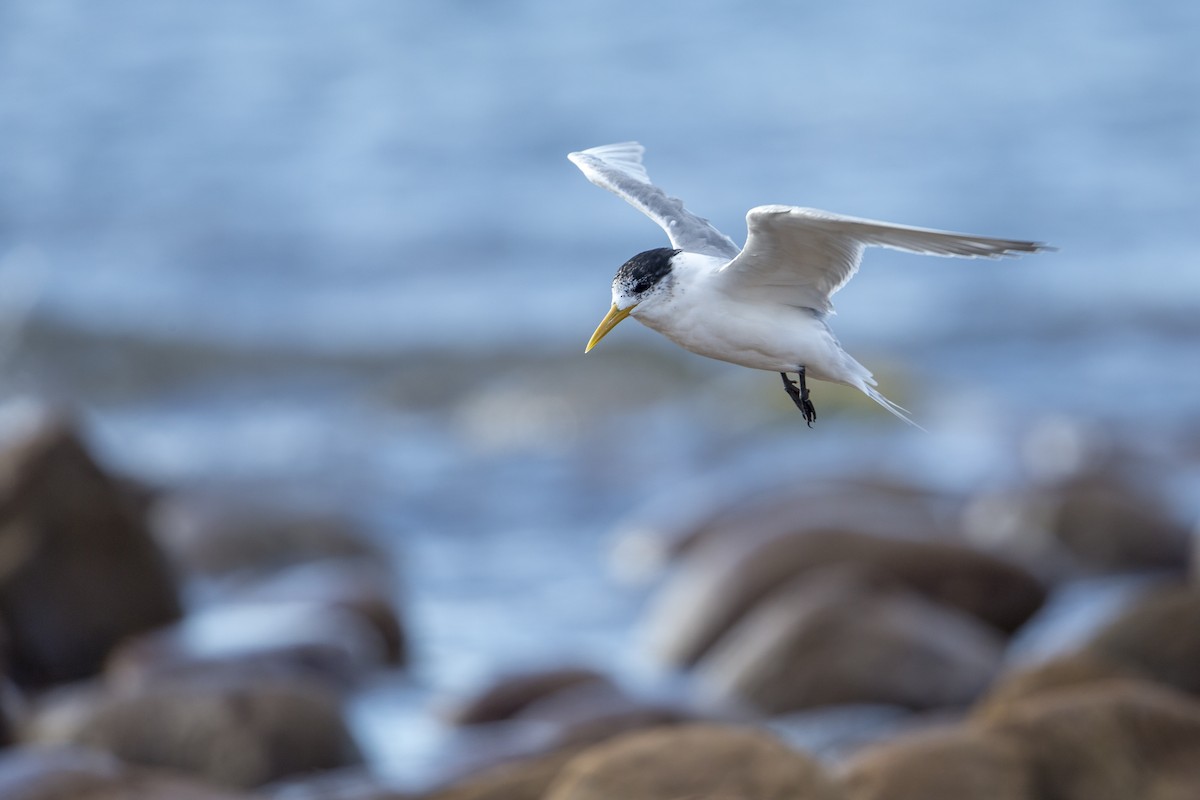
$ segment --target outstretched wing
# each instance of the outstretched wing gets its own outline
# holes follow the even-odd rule
[[[618,195],[657,223],[667,234],[672,246],[685,251],[729,258],[735,257],[740,252],[735,244],[706,220],[687,211],[680,200],[669,196],[661,189],[653,185],[642,163],[644,147],[636,142],[625,142],[591,148],[583,151],[570,153],[568,157],[591,182]]]
[[[747,214],[748,239],[739,256],[719,270],[725,291],[742,296],[810,308],[827,313],[832,313],[831,296],[856,273],[865,246],[877,246],[939,256],[977,258],[991,258],[1052,249],[1041,243],[979,236],[897,225],[835,214],[819,210],[779,205],[753,207]]]

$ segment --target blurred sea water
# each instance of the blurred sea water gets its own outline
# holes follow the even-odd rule
[[[699,484],[737,488],[873,467],[958,486],[1011,474],[1028,426],[1054,418],[1127,436],[1169,459],[1200,449],[1200,72],[1195,65],[1200,6],[1180,2],[816,4],[545,3],[217,2],[194,4],[30,0],[0,4],[0,368],[5,398],[44,397],[76,407],[108,461],[161,483],[261,486],[350,508],[396,548],[417,652],[417,695],[468,686],[503,663],[570,657],[637,673],[630,631],[644,591],[617,585],[604,562],[612,528],[635,509]],[[567,151],[635,137],[647,145],[650,176],[739,241],[749,206],[778,201],[910,224],[1051,242],[1059,251],[1010,262],[958,262],[871,251],[860,275],[837,296],[836,332],[931,433],[911,432],[837,388],[816,387],[821,425],[805,430],[771,377],[684,355],[630,323],[584,360],[582,346],[606,308],[612,271],[631,254],[663,243],[659,229],[583,179],[565,159]],[[1185,502],[1195,474],[1172,487]]]

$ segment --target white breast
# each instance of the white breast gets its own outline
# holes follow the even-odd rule
[[[803,364],[813,378],[842,382],[847,376],[845,362],[848,358],[820,317],[811,310],[769,302],[741,300],[724,293],[708,278],[724,261],[694,254],[681,254],[673,261],[672,282],[668,291],[646,300],[634,310],[633,317],[686,349],[704,356],[752,368],[780,372],[794,372]]]

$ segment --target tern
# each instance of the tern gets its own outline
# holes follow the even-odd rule
[[[589,353],[619,322],[630,316],[688,350],[710,358],[780,374],[787,392],[810,428],[817,417],[806,379],[822,380],[856,388],[903,421],[915,425],[904,409],[878,392],[873,374],[844,350],[827,323],[834,310],[830,298],[857,272],[865,246],[877,246],[937,256],[991,258],[1054,249],[1038,242],[994,238],[893,224],[786,205],[760,205],[747,211],[747,239],[743,248],[652,183],[642,163],[644,147],[636,142],[622,142],[571,153],[567,156],[593,184],[611,191],[648,216],[666,232],[671,246],[643,251],[621,265],[612,282],[612,303],[584,350]]]

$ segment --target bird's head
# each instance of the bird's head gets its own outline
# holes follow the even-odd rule
[[[657,248],[637,254],[619,268],[612,282],[612,306],[595,331],[584,352],[589,352],[610,331],[626,317],[636,313],[636,309],[645,302],[652,302],[655,296],[666,291],[669,285],[673,258],[682,251],[669,248]]]

